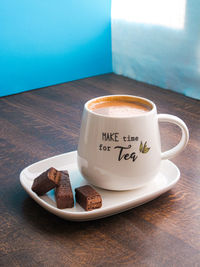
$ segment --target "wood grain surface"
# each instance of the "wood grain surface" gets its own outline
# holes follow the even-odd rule
[[[112,74],[108,74],[62,84],[6,97],[0,99],[0,241],[0,266],[119,266],[200,266],[200,101],[189,98],[170,91]],[[167,113],[176,115],[183,119],[188,126],[190,133],[190,140],[186,149],[178,156],[172,160],[181,170],[181,179],[174,188],[151,202],[123,213],[103,219],[87,222],[72,222],[61,219],[49,213],[32,200],[22,188],[19,181],[19,173],[26,166],[40,160],[77,149],[81,117],[83,106],[88,99],[106,94],[130,94],[146,97],[155,102],[159,113]],[[170,148],[180,140],[180,132],[177,127],[166,123],[161,123],[162,150]]]

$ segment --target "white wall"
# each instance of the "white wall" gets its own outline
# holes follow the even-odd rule
[[[113,70],[115,73],[124,75],[134,79],[179,92],[194,98],[200,99],[200,6],[199,1],[193,0],[167,0],[112,0],[112,58]]]

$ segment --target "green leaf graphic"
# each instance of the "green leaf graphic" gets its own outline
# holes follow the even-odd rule
[[[148,148],[149,147],[144,147],[143,149],[143,153],[147,153],[150,149],[150,147]]]
[[[140,144],[139,151],[142,153],[148,153],[148,152],[150,149],[150,147],[147,147],[147,140],[144,144],[143,146],[142,140]]]
[[[142,152],[143,148],[143,146],[142,141],[140,144],[139,151]]]

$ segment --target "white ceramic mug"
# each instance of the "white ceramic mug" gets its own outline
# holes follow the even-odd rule
[[[83,176],[92,184],[98,187],[111,190],[128,190],[140,187],[146,184],[153,179],[158,174],[162,160],[169,159],[175,156],[183,150],[187,143],[189,138],[189,133],[186,124],[179,118],[175,116],[166,114],[157,114],[157,110],[155,104],[151,101],[147,99],[135,96],[123,95],[113,95],[111,96],[105,96],[93,99],[87,102],[84,107],[78,147],[78,163],[79,169]],[[97,114],[90,108],[91,104],[100,101],[116,99],[120,99],[127,98],[131,101],[142,103],[149,106],[149,111],[139,115],[123,117],[113,117]],[[160,134],[158,122],[169,122],[178,125],[182,131],[182,136],[180,142],[173,148],[165,152],[161,152]]]

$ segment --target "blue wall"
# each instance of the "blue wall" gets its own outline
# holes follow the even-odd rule
[[[162,87],[163,88],[170,89],[194,98],[200,99],[200,6],[199,1],[194,0],[160,1],[161,5],[159,4],[159,0],[146,1],[146,5],[141,6],[141,1],[145,2],[144,0],[128,1],[121,2],[118,0],[112,0],[112,48],[113,70],[115,73],[124,75],[134,79]],[[174,12],[174,21],[172,18],[172,12]]]
[[[71,1],[61,0],[0,0],[0,96],[16,93],[27,90],[64,82],[104,73],[112,72],[111,33],[111,0],[75,0]]]
[[[120,6],[117,13],[124,15],[120,18],[112,18],[112,51],[111,47],[111,0],[75,0],[71,1],[61,0],[57,1],[53,0],[0,0],[0,96],[6,95],[95,75],[112,72],[124,75],[137,80],[142,81],[179,92],[192,97],[200,99],[200,37],[199,33],[200,25],[200,6],[197,0],[170,0],[166,1],[154,0],[149,1],[143,0],[112,0],[112,14],[117,2]],[[172,10],[176,17],[183,14],[178,13],[184,5],[184,9],[183,26],[173,25]],[[162,16],[164,10],[165,23],[160,23]],[[170,25],[166,24],[167,14],[171,20]],[[153,22],[147,20],[152,14]],[[150,12],[158,12],[157,15]],[[162,9],[160,13],[158,8]]]

